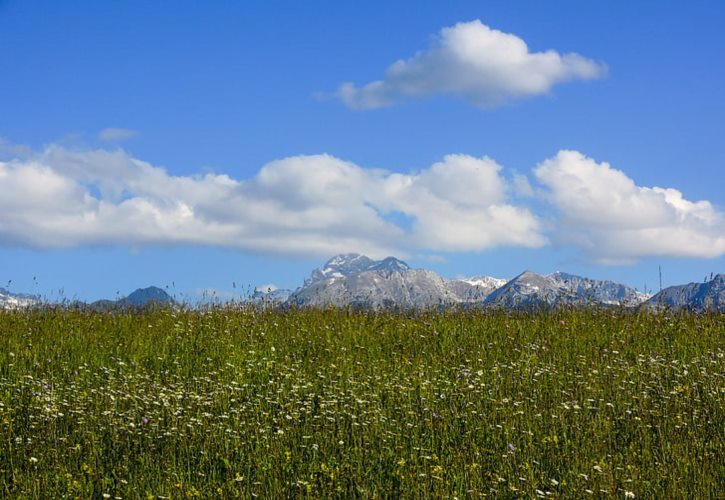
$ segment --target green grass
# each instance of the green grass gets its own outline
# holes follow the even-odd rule
[[[725,489],[725,341],[723,314],[675,315],[586,310],[546,313],[466,312],[410,315],[343,311],[270,311],[217,309],[205,312],[160,310],[143,313],[105,314],[49,310],[0,313],[0,497],[41,498],[109,498],[262,497],[554,497],[721,498]]]

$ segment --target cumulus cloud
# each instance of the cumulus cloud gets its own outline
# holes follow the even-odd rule
[[[121,142],[125,140],[129,139],[137,135],[139,133],[135,130],[122,128],[105,128],[98,133],[98,140],[105,142]]]
[[[544,245],[547,241],[541,233],[538,219],[525,208],[515,206],[506,202],[508,186],[500,174],[502,167],[488,157],[478,158],[465,155],[448,155],[442,161],[415,175],[391,174],[385,179],[375,201],[376,206],[385,211],[394,211],[414,216],[416,220],[412,236],[418,247],[442,251],[476,251],[502,245],[537,247]]]
[[[508,199],[508,184],[501,174],[501,167],[489,158],[452,155],[422,171],[406,174],[364,168],[328,155],[297,156],[266,163],[252,179],[235,179],[227,175],[173,176],[163,168],[132,157],[123,150],[75,150],[52,145],[28,158],[0,163],[0,243],[41,248],[74,247],[84,245],[206,245],[238,248],[245,251],[297,255],[328,256],[339,252],[358,251],[374,256],[422,251],[476,251],[501,245],[539,246],[545,243],[537,218],[525,208],[512,205]],[[412,224],[396,223],[396,214],[403,214]]]
[[[640,187],[622,171],[613,168],[607,163],[599,163],[576,151],[560,151],[556,156],[543,162],[534,169],[534,176],[547,188],[546,199],[560,211],[558,235],[562,241],[581,247],[595,260],[605,263],[626,263],[648,256],[703,257],[717,257],[725,254],[725,214],[707,201],[688,201],[676,188]]]
[[[561,54],[553,50],[541,52],[530,52],[525,41],[513,34],[505,33],[488,27],[478,19],[443,28],[429,49],[419,52],[409,59],[397,61],[388,67],[384,78],[359,87],[351,83],[342,84],[336,94],[349,108],[366,109],[389,106],[408,99],[423,98],[438,94],[458,95],[481,109],[496,107],[514,100],[548,93],[554,85],[571,80],[580,79],[586,80],[598,78],[606,72],[605,66],[575,53]]]

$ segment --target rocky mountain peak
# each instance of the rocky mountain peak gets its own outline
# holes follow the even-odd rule
[[[368,271],[379,270],[403,272],[411,269],[406,263],[394,257],[388,257],[380,261],[374,260],[364,255],[353,253],[348,254],[340,254],[328,260],[323,267],[313,270],[309,278],[305,281],[305,285],[328,279],[336,278],[340,278]]]

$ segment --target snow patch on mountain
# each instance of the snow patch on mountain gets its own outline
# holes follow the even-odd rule
[[[12,310],[32,307],[40,304],[40,299],[36,296],[27,294],[13,293],[4,288],[0,288],[0,309]]]

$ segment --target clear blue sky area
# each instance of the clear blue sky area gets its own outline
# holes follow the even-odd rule
[[[660,265],[665,285],[701,280],[711,272],[725,272],[723,245],[725,232],[725,1],[607,1],[225,2],[74,1],[0,0],[0,159],[29,174],[48,147],[77,152],[123,150],[127,156],[165,169],[169,176],[197,179],[211,173],[242,182],[254,179],[268,162],[295,156],[326,153],[371,173],[374,169],[414,176],[451,153],[490,158],[502,166],[500,174],[509,185],[506,202],[532,212],[547,243],[534,247],[507,242],[485,245],[436,245],[431,235],[421,234],[401,247],[408,263],[451,277],[477,275],[512,277],[527,268],[544,274],[559,270],[656,289]],[[158,285],[192,297],[208,289],[225,296],[270,283],[293,288],[331,255],[312,251],[296,251],[294,241],[273,251],[227,242],[125,240],[110,233],[90,239],[75,235],[68,244],[39,243],[32,233],[44,229],[13,215],[14,205],[29,213],[33,211],[6,193],[16,187],[0,175],[0,207],[0,284],[14,291],[87,300],[126,294],[140,286]],[[474,20],[527,42],[529,52],[578,53],[602,70],[596,78],[572,78],[536,95],[513,98],[497,106],[478,106],[463,92],[434,91],[375,109],[353,109],[335,94],[345,81],[359,88],[386,77],[386,67],[436,46],[441,29]],[[676,188],[685,200],[710,202],[701,225],[656,219],[688,242],[651,247],[633,259],[606,261],[609,256],[578,243],[569,229],[577,212],[563,218],[561,209],[533,169],[562,150],[574,150],[624,173],[638,187]],[[61,173],[100,200],[103,189],[68,166]],[[427,89],[452,62],[434,66],[415,84]],[[514,176],[525,175],[532,188],[530,194],[514,193]],[[411,218],[396,219],[396,209],[382,217],[407,232],[411,227]],[[716,249],[708,252],[691,251],[693,238]],[[249,196],[271,196],[260,183]],[[61,239],[75,228],[47,232]],[[116,203],[134,195],[126,185]]]

